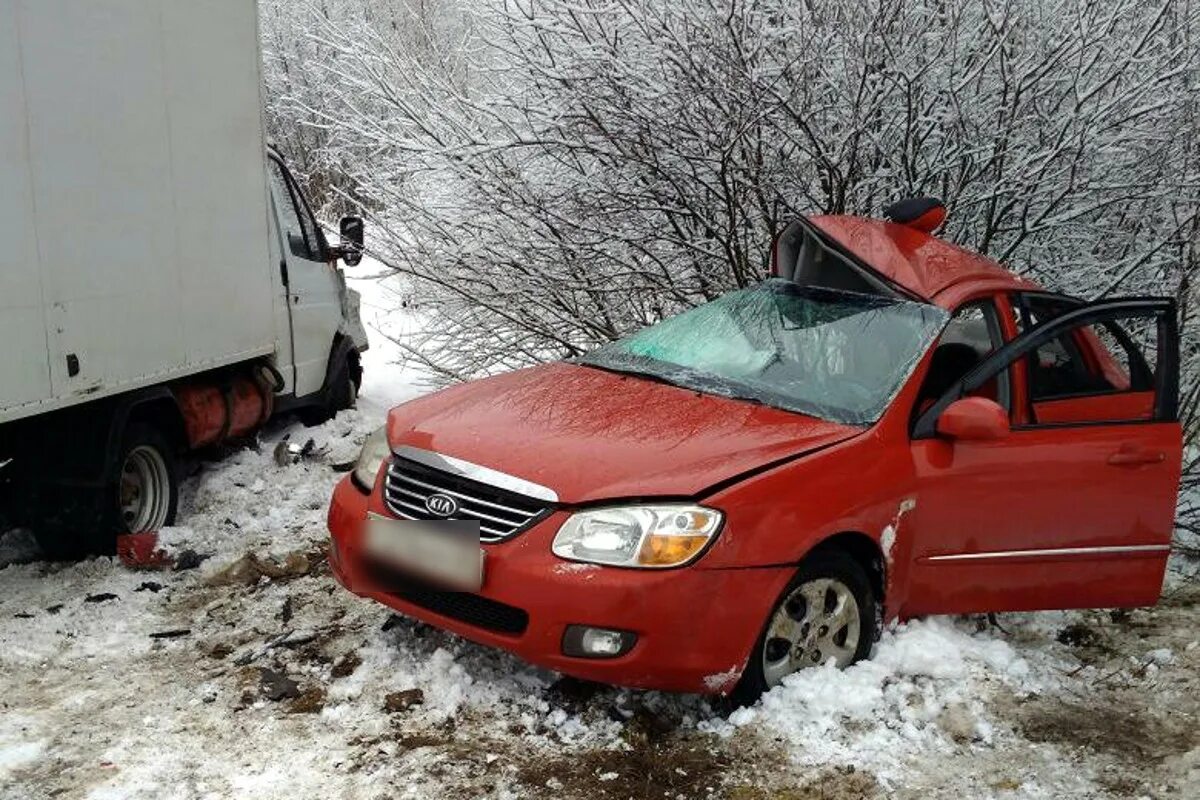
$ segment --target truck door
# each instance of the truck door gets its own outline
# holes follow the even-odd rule
[[[293,378],[292,385],[296,398],[318,392],[324,384],[330,351],[342,317],[339,277],[321,231],[294,179],[278,159],[270,155],[268,162],[272,197],[279,236],[280,262],[285,297],[289,315]],[[281,369],[287,370],[287,364],[282,364]]]

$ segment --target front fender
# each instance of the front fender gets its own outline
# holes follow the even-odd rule
[[[915,475],[907,446],[899,446],[874,431],[809,456],[754,476],[702,499],[704,504],[724,511],[727,520],[717,541],[701,560],[705,568],[740,568],[799,563],[812,548],[831,536],[850,531],[862,533],[874,540],[886,558],[902,525],[902,517],[915,503]]]

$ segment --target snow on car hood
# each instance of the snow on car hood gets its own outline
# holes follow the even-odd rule
[[[615,498],[697,495],[710,486],[771,463],[847,439],[863,429],[742,401],[708,395],[638,377],[560,362],[462,384],[399,406],[389,413],[388,432],[392,448],[408,445],[449,455],[553,488],[563,503],[574,503]]]

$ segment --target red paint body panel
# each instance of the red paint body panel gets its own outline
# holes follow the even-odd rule
[[[715,484],[778,460],[831,444],[861,433],[861,429],[588,367],[559,362],[462,384],[400,406],[389,414],[388,435],[393,447],[407,444],[467,460],[554,488],[563,502],[578,503],[622,497],[691,496]]]
[[[1034,416],[1038,423],[1057,423],[1100,422],[1127,419],[1151,419],[1153,415],[1154,391],[1142,391],[1040,401],[1033,404]]]
[[[917,535],[906,558],[913,562],[912,579],[901,608],[902,615],[1061,608],[1151,605],[1158,597],[1168,552],[1164,550],[1136,555],[1105,553],[1072,556],[1068,565],[1059,557],[984,560],[934,561],[937,556],[1055,549],[1170,545],[1180,467],[1180,429],[1177,423],[1016,429],[1004,440],[985,442],[916,441],[912,446],[919,501],[910,521]],[[1110,464],[1109,459],[1133,442],[1163,455],[1159,462],[1129,465]]]
[[[583,679],[637,687],[697,692],[727,691],[733,686],[772,603],[793,572],[790,568],[720,570],[701,568],[660,571],[594,568],[582,569],[550,554],[550,541],[567,514],[559,512],[512,540],[488,547],[484,585],[478,594],[525,610],[531,618],[527,630],[520,637],[498,634],[444,617],[405,601],[374,584],[362,568],[359,540],[366,509],[387,514],[377,494],[368,499],[348,478],[337,485],[328,517],[335,549],[330,559],[336,576],[348,589],[408,615],[449,630],[473,641],[511,651],[527,661]],[[639,640],[630,652],[617,658],[601,660],[567,657],[560,652],[564,628],[572,623],[597,625],[637,632]]]
[[[359,543],[367,512],[388,515],[379,483],[367,494],[346,478],[337,486],[329,511],[334,575],[351,590],[416,618],[573,676],[630,686],[700,692],[732,690],[775,603],[807,552],[830,537],[850,536],[876,553],[886,619],[924,614],[1150,604],[1159,592],[1172,531],[1181,457],[1181,431],[1178,423],[1097,424],[1113,415],[1139,420],[1150,414],[1150,394],[1129,392],[1029,404],[1025,358],[1007,369],[1011,394],[1010,431],[996,440],[912,439],[914,408],[934,351],[931,346],[881,419],[868,428],[853,427],[578,365],[551,364],[461,385],[403,404],[388,415],[388,438],[393,448],[410,444],[550,487],[560,499],[549,516],[510,540],[487,545],[481,596],[522,609],[530,618],[523,635],[500,634],[443,616],[399,598],[372,578]],[[580,506],[683,497],[723,511],[725,524],[711,547],[690,566],[661,571],[579,566],[553,556],[550,543],[563,522]],[[994,300],[1004,340],[1018,336],[1008,293],[1037,288],[992,262],[906,226],[849,217],[816,217],[811,222],[889,279],[948,310],[984,297]],[[640,640],[628,654],[606,661],[563,656],[562,633],[569,623],[635,631]],[[1089,363],[1107,372],[1112,355],[1088,350]],[[991,383],[978,393],[995,398],[998,383]]]

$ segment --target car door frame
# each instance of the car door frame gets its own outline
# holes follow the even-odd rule
[[[1083,303],[1016,336],[967,373],[917,418],[910,433],[918,478],[918,501],[912,522],[916,527],[902,615],[937,613],[1150,604],[1157,598],[1169,550],[1171,526],[1162,524],[1167,513],[1173,521],[1175,486],[1157,485],[1158,480],[1178,479],[1178,464],[1132,465],[1129,479],[1151,484],[1154,502],[1171,503],[1170,509],[1155,507],[1148,524],[1131,527],[1129,542],[1100,527],[1090,527],[1086,508],[1056,544],[1046,521],[1047,509],[1063,508],[1064,519],[1070,519],[1071,499],[1026,496],[998,499],[994,488],[1024,483],[1036,493],[1038,469],[1069,485],[1071,476],[1053,472],[1051,465],[1013,459],[1014,451],[1027,444],[1042,457],[1067,444],[1088,455],[1081,467],[1093,473],[1108,455],[1123,426],[1146,426],[1147,441],[1168,442],[1178,451],[1178,326],[1173,299],[1140,297]],[[1011,436],[996,442],[954,442],[936,434],[937,419],[950,404],[966,396],[1048,340],[1078,327],[1121,317],[1155,318],[1160,351],[1154,376],[1155,402],[1151,419],[1037,423],[1031,420],[1013,424]],[[1029,386],[1021,380],[1012,403],[1025,404]],[[1022,504],[1039,522],[1021,530]],[[992,515],[975,530],[972,514]],[[1078,429],[1077,441],[1067,441],[1062,429]],[[1012,537],[997,535],[1001,525],[1012,526]],[[1002,474],[1009,466],[1019,472],[1006,481]],[[1018,445],[1012,436],[1030,437]],[[1140,435],[1131,427],[1130,439]]]

